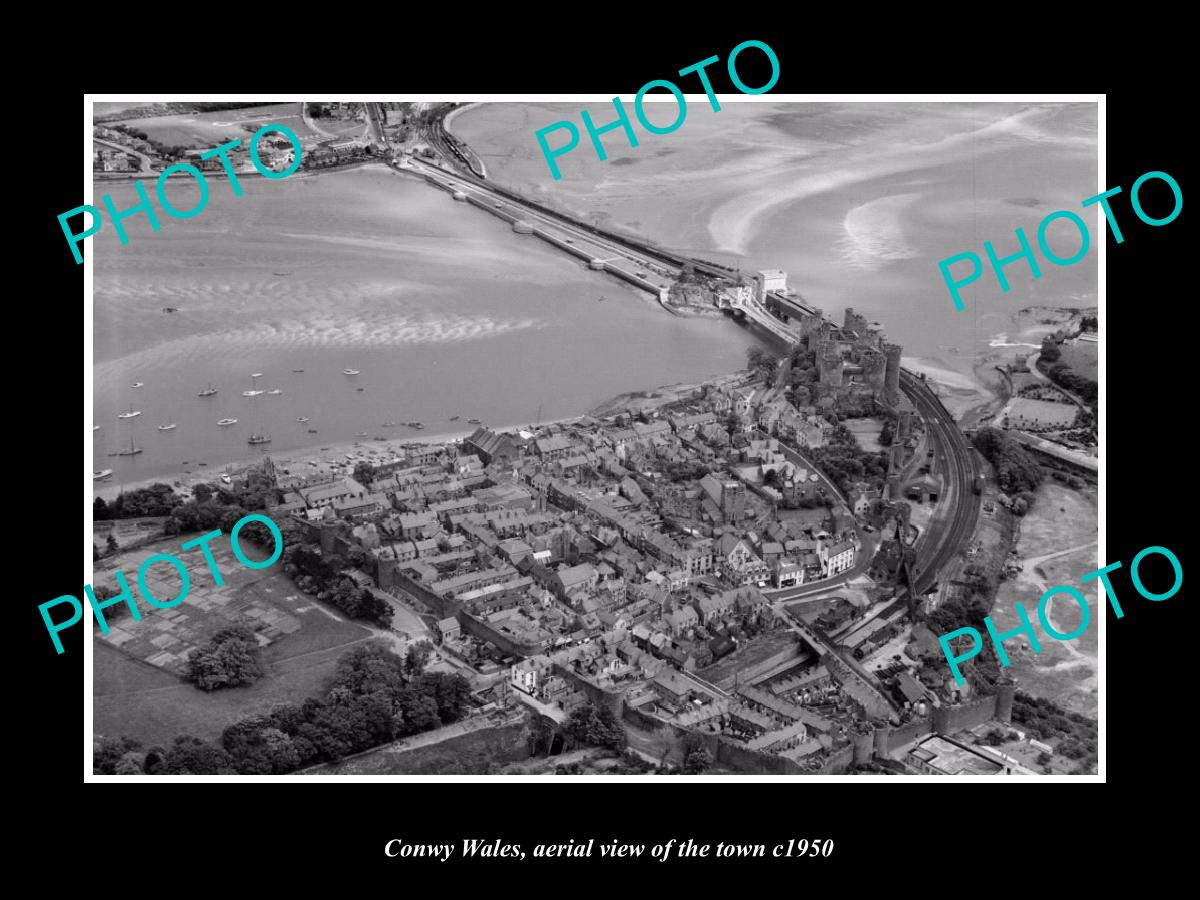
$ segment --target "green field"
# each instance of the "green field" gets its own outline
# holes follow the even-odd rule
[[[1061,353],[1060,361],[1066,363],[1076,374],[1094,381],[1098,381],[1098,345],[1085,342],[1072,343],[1064,342],[1060,348]]]
[[[145,745],[168,745],[176,734],[185,733],[215,739],[226,726],[243,717],[267,711],[278,703],[301,703],[305,698],[322,694],[338,658],[352,646],[377,634],[313,599],[299,594],[291,580],[281,573],[273,573],[266,579],[255,580],[252,589],[259,596],[274,595],[273,602],[287,606],[290,615],[300,622],[300,628],[273,640],[262,652],[266,675],[254,685],[205,693],[165,669],[148,664],[98,637],[94,637],[93,726],[95,733],[106,736],[126,735],[140,740]],[[122,628],[154,626],[155,617],[167,611],[147,611],[140,623],[119,620]],[[205,626],[206,634],[220,627],[224,621],[216,616]],[[234,590],[245,597],[245,589]]]
[[[991,615],[998,630],[1005,631],[1019,626],[1014,604],[1020,601],[1034,622],[1042,651],[1034,655],[1025,636],[1011,640],[1004,645],[1012,661],[1010,672],[1015,675],[1022,690],[1034,696],[1049,698],[1070,711],[1095,717],[1097,708],[1098,635],[1107,602],[1098,595],[1099,581],[1081,586],[1081,576],[1098,568],[1096,490],[1070,490],[1052,482],[1039,487],[1032,511],[1021,520],[1019,546],[1026,568],[1017,577],[1001,582]],[[1052,585],[1069,585],[1081,590],[1090,605],[1090,624],[1082,635],[1069,641],[1057,641],[1044,634],[1037,617],[1037,605],[1042,593]],[[1081,612],[1068,595],[1054,600],[1052,616],[1059,631],[1069,633],[1079,623]]]
[[[243,125],[253,125],[257,128],[269,123],[278,123],[290,128],[302,139],[317,135],[304,122],[300,113],[300,102],[273,105],[191,115],[164,116],[126,120],[123,124],[146,134],[148,138],[167,146],[182,146],[197,149],[207,149],[237,138],[247,143],[251,133],[244,129]]]

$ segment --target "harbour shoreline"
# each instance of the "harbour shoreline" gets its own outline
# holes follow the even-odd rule
[[[405,445],[443,444],[460,441],[481,427],[507,432],[533,428],[532,423],[517,423],[495,426],[484,423],[457,430],[392,438],[382,441],[365,438],[337,441],[320,448],[316,446],[303,447],[277,454],[268,451],[206,466],[202,469],[156,476],[125,483],[93,481],[93,495],[109,502],[123,492],[141,489],[157,483],[164,483],[186,492],[197,484],[219,481],[221,473],[227,471],[235,474],[253,467],[265,456],[271,457],[277,470],[289,469],[291,475],[308,472],[297,467],[306,466],[315,474],[326,472],[330,463],[345,463],[347,455],[355,456],[355,461],[386,461],[394,458]],[[538,427],[569,424],[588,418],[611,416],[626,408],[641,410],[655,408],[680,399],[707,384],[724,384],[743,380],[747,374],[744,369],[731,373],[711,376],[699,382],[687,382],[661,386],[644,391],[622,393],[581,414],[544,420]]]

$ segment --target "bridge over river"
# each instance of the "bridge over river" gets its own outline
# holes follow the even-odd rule
[[[799,334],[784,319],[821,314],[819,310],[796,297],[773,291],[763,303],[753,297],[753,292],[737,273],[706,262],[678,255],[643,241],[611,233],[530,200],[472,174],[453,171],[431,161],[415,157],[392,165],[396,170],[413,172],[461,202],[469,203],[509,223],[516,233],[534,236],[583,261],[591,269],[609,273],[656,297],[665,308],[673,312],[667,300],[671,286],[678,280],[686,265],[715,281],[720,300],[718,306],[732,311],[789,347],[799,342]]]

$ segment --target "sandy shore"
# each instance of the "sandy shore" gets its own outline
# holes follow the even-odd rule
[[[166,483],[187,494],[196,484],[217,482],[222,471],[235,475],[258,464],[263,456],[270,456],[280,473],[314,475],[329,472],[334,464],[345,464],[349,455],[355,463],[361,461],[380,463],[395,459],[406,444],[441,444],[459,441],[473,433],[476,427],[489,427],[497,431],[533,430],[533,423],[516,423],[502,426],[467,426],[460,430],[431,434],[413,434],[381,441],[368,438],[336,442],[321,446],[255,454],[187,472],[153,477],[124,484],[93,482],[93,495],[111,501],[122,492],[143,488],[155,483]],[[669,385],[644,391],[621,394],[580,415],[546,420],[540,423],[541,427],[553,424],[568,424],[585,418],[610,416],[626,409],[633,411],[652,409],[688,397],[704,384],[731,384],[741,382],[746,376],[745,370],[734,373],[713,376],[700,382]]]
[[[145,487],[155,483],[167,483],[188,493],[196,484],[216,482],[223,471],[235,475],[257,465],[264,456],[270,456],[279,472],[287,468],[291,474],[315,474],[329,470],[331,463],[347,463],[347,454],[355,461],[382,462],[395,459],[406,444],[440,444],[458,441],[470,435],[479,426],[469,425],[461,430],[430,435],[416,434],[382,440],[363,438],[329,443],[320,447],[307,447],[278,452],[269,451],[235,459],[222,464],[212,464],[194,471],[153,477],[123,484],[94,483],[94,495],[110,501],[122,492]],[[499,432],[531,427],[531,423],[495,427]],[[584,416],[546,420],[542,425],[572,422]]]

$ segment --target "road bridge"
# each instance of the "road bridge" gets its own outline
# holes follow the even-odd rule
[[[786,322],[790,320],[808,316],[822,317],[822,311],[805,301],[800,296],[785,294],[778,291],[767,292],[764,302],[767,311]]]
[[[428,160],[413,158],[408,167],[436,186],[464,195],[464,199],[517,225],[519,221],[531,227],[519,233],[531,233],[576,256],[585,258],[590,268],[608,272],[649,292],[665,303],[667,293],[686,265],[726,287],[743,286],[737,272],[703,261],[679,255],[639,240],[614,234],[555,210],[550,209],[490,182],[480,176],[481,167],[467,146],[451,136],[437,122],[431,134],[431,142],[450,159],[458,159],[470,172],[453,171]],[[792,318],[808,315],[821,315],[821,311],[796,297],[773,291],[766,305],[752,298],[727,305],[789,346],[798,343],[799,335],[786,325],[781,316]]]
[[[760,303],[752,297],[738,296],[727,296],[725,307],[740,312],[749,320],[757,324],[790,346],[799,343],[799,336],[785,325],[782,321],[772,314]]]

